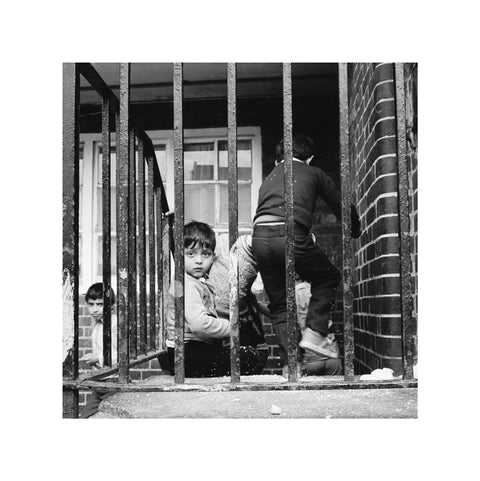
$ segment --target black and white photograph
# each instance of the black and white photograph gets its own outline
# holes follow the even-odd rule
[[[187,418],[417,418],[417,191],[417,83],[418,63],[63,63],[63,235],[64,417]]]
[[[364,481],[478,478],[475,434],[479,428],[476,370],[480,326],[475,302],[480,291],[479,272],[478,178],[478,17],[473,0],[427,2],[377,0],[197,2],[120,1],[26,2],[3,6],[1,91],[3,147],[2,232],[2,429],[4,440],[2,471],[4,479],[84,481],[94,477],[111,480],[163,477],[185,479],[327,479]]]

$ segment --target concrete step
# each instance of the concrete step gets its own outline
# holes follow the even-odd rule
[[[271,391],[223,391],[201,392],[197,391],[177,392],[135,392],[117,393],[103,401],[95,418],[220,418],[224,419],[247,418],[385,418],[417,418],[417,388],[398,388],[327,389]],[[280,414],[272,414],[272,405],[280,408]],[[156,381],[151,379],[147,382],[151,384]]]

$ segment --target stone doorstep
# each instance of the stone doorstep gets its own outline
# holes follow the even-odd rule
[[[404,388],[356,389],[280,390],[262,391],[251,390],[241,391],[217,391],[133,392],[117,393],[102,402],[98,413],[92,418],[218,418],[222,419],[297,418],[411,418],[416,419],[418,415],[417,398],[417,388]],[[230,378],[212,378],[210,379],[187,379],[185,383],[211,385],[215,382],[228,382]],[[248,378],[267,378],[272,383],[287,382],[283,376],[242,376],[242,382]],[[150,385],[166,381],[154,377],[140,383]],[[280,408],[280,414],[271,414],[272,406]],[[264,379],[254,379],[264,384]]]

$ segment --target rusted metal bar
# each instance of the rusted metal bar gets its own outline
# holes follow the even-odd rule
[[[129,301],[128,305],[129,325],[129,347],[130,357],[136,358],[137,354],[137,311],[138,307],[137,300],[137,220],[136,170],[135,149],[135,129],[130,121],[129,136],[130,134],[129,145],[130,152],[129,157],[129,208],[128,227],[129,249],[128,255],[129,275]]]
[[[138,138],[138,246],[139,268],[139,332],[140,330],[139,342],[140,352],[144,355],[147,351],[147,300],[146,277],[146,218],[145,205],[146,201],[145,174],[145,160],[143,142],[142,138]]]
[[[149,246],[149,328],[150,338],[149,345],[151,350],[155,344],[154,333],[152,339],[152,331],[155,332],[156,306],[156,273],[157,269],[156,260],[156,253],[157,245],[155,235],[155,201],[154,178],[154,166],[155,162],[149,151],[148,154],[148,212]]]
[[[166,327],[162,313],[163,305],[163,274],[162,270],[163,262],[162,235],[163,229],[163,219],[161,193],[160,187],[155,192],[156,242],[157,247],[156,254],[157,278],[157,284],[155,310],[156,315],[155,318],[156,322],[152,323],[151,327],[154,340],[156,342],[158,337],[158,346],[154,343],[152,348],[156,346],[156,348],[163,348],[164,343],[163,339]],[[156,326],[161,335],[159,337],[156,333]]]
[[[163,338],[163,345],[158,347],[165,347],[165,343],[167,335],[166,328],[167,305],[170,288],[171,276],[171,258],[170,254],[172,251],[172,235],[173,213],[171,213],[166,215],[163,223],[162,240],[162,249],[163,255],[162,274],[163,278],[162,282],[163,290],[163,300],[161,316],[162,316],[162,322],[164,327]]]
[[[340,165],[341,176],[342,228],[343,262],[343,305],[344,327],[344,375],[346,382],[354,379],[354,337],[353,314],[352,272],[353,268],[353,253],[351,237],[351,185],[349,139],[348,110],[348,65],[345,63],[339,63],[339,103],[340,125],[340,154],[341,158]]]
[[[102,98],[108,97],[112,111],[118,114],[120,109],[120,104],[118,99],[115,95],[111,89],[105,82],[95,69],[90,63],[78,63],[78,68],[80,73],[90,84],[97,92]],[[80,89],[84,91],[84,88]]]
[[[106,367],[80,375],[79,377],[79,381],[82,382],[89,380],[99,380],[110,376],[118,372],[118,365],[115,367]],[[157,350],[153,351],[148,351],[143,355],[138,356],[135,360],[131,360],[129,363],[129,367],[132,367],[136,365],[141,364],[155,358],[160,354],[161,350]]]
[[[150,138],[143,132],[139,132],[138,135],[143,141],[144,145],[144,151],[147,159],[147,163],[152,162],[153,168],[153,185],[155,189],[160,188],[161,190],[162,209],[163,214],[169,212],[169,207],[160,172],[158,166],[155,153],[153,144]]]
[[[114,382],[100,381],[85,381],[81,383],[75,382],[67,385],[84,388],[99,388],[113,392],[227,392],[289,391],[335,390],[340,389],[402,389],[417,388],[419,383],[415,380],[369,381],[360,381],[358,375],[353,381],[337,380],[328,380],[325,375],[321,380],[313,382],[306,382],[302,380],[294,383],[286,382],[251,382],[233,383],[229,382],[219,383],[203,382],[199,379],[192,379],[187,383],[174,385],[168,378],[159,384],[136,384],[121,385]]]
[[[402,333],[403,345],[403,379],[413,379],[414,347],[414,329],[412,312],[413,308],[411,281],[410,236],[410,218],[408,188],[408,172],[406,150],[406,126],[404,64],[396,62],[395,67],[396,109],[397,143],[398,169],[398,191],[399,213],[401,290]]]
[[[229,63],[227,67],[228,126],[228,201],[229,223],[229,249],[231,249],[238,238],[238,180],[237,157],[237,132],[236,109],[236,63]],[[239,295],[238,278],[238,257],[237,262],[233,262],[236,267],[236,272],[230,274],[230,279],[234,281],[230,286],[230,307],[229,316],[231,328],[230,345],[231,382],[240,382],[240,376],[239,331],[239,324],[238,299]]]
[[[110,98],[106,95],[103,99],[102,110],[102,262],[103,284],[103,352],[104,366],[111,366],[112,359],[111,346],[111,306],[112,306],[110,294],[111,294],[111,166],[110,145],[111,137],[110,133],[111,129],[110,118]]]
[[[63,267],[63,276],[62,280],[63,292],[63,309],[64,377],[68,379],[78,379],[79,317],[79,157],[79,73],[75,63],[64,63],[63,68]],[[77,418],[79,398],[78,390],[63,391],[63,416]]]
[[[115,113],[115,129],[116,127],[115,135],[116,143],[115,147],[116,155],[116,222],[117,225],[116,228],[116,239],[117,243],[116,246],[117,268],[117,365],[119,365],[119,361],[120,357],[119,352],[119,333],[120,327],[119,323],[120,315],[120,311],[126,312],[126,307],[125,302],[121,307],[120,303],[118,276],[118,257],[119,253],[118,248],[118,240],[119,236],[118,221],[120,217],[118,210],[120,201],[119,199],[120,185],[118,177],[119,168],[120,136],[120,109],[117,110],[119,111]]]
[[[162,250],[163,214],[168,212],[168,205],[161,176],[158,167],[154,147],[150,139],[147,136],[144,140],[146,157],[148,166],[148,185],[149,237],[149,261],[150,269],[149,273],[150,287],[149,301],[150,333],[150,349],[155,349],[157,336],[155,330],[157,317],[163,328],[162,335],[166,332],[163,324],[165,317],[163,310],[166,304],[165,287],[169,285],[169,278],[165,281],[165,269],[162,267],[165,262],[165,257],[164,252],[168,252],[166,257],[169,263],[169,250],[166,251]],[[157,280],[158,288],[156,288],[156,278]],[[168,269],[168,277],[170,272]]]
[[[174,242],[175,251],[179,254],[175,256],[175,280],[174,284],[175,310],[175,359],[175,383],[184,383],[185,377],[184,354],[184,238],[183,232],[184,220],[184,171],[183,148],[183,67],[182,63],[175,63],[173,76],[174,82],[174,173],[175,181],[174,185],[175,209]]]
[[[294,228],[293,165],[292,98],[292,76],[290,63],[283,63],[283,104],[284,138],[284,165],[285,213],[285,271],[286,275],[287,315],[288,349],[288,380],[294,383],[297,379],[297,330],[296,313],[295,290],[295,270],[294,247]]]
[[[130,89],[130,65],[126,63],[120,63],[120,103],[119,124],[116,129],[119,135],[117,162],[117,281],[118,303],[118,350],[119,382],[125,384],[129,382],[129,318],[128,314],[129,292],[129,239],[128,235],[129,209],[129,176],[130,138],[129,111]]]

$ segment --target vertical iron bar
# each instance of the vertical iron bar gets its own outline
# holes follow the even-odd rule
[[[79,75],[77,65],[73,63],[64,63],[63,68],[63,267],[62,285],[63,289],[63,313],[64,371],[64,375],[71,379],[78,379],[79,317]],[[79,395],[78,390],[63,390],[63,417],[78,418]],[[69,352],[72,360],[72,365],[68,367]]]
[[[351,238],[351,180],[350,167],[348,109],[348,72],[346,63],[339,63],[339,103],[340,125],[341,184],[342,214],[343,265],[343,305],[344,327],[344,365],[345,363],[344,376],[345,380],[350,381],[354,379],[354,339],[353,316],[353,297],[352,286],[353,252]]]
[[[116,206],[116,246],[117,268],[117,341],[117,363],[119,366],[120,358],[119,352],[120,346],[119,340],[120,332],[120,326],[119,322],[120,316],[120,310],[126,311],[126,305],[121,306],[120,302],[118,278],[118,258],[119,234],[118,221],[120,217],[118,209],[120,200],[119,201],[120,184],[118,176],[119,168],[120,144],[120,107],[115,112],[115,126],[116,130],[115,135],[115,141],[116,163],[115,167],[116,171],[116,200],[115,198]]]
[[[145,203],[146,199],[145,176],[145,166],[144,145],[143,140],[140,136],[138,139],[138,227],[138,246],[139,268],[139,329],[140,333],[139,346],[142,354],[147,354],[147,301],[146,278],[146,222]]]
[[[137,243],[137,219],[136,210],[137,206],[136,189],[136,170],[135,147],[135,128],[130,124],[129,135],[130,135],[129,144],[130,153],[129,158],[129,213],[128,226],[129,248],[128,258],[129,272],[129,301],[128,305],[129,321],[129,347],[130,357],[137,358],[137,311],[138,307],[137,302],[137,251],[136,247]]]
[[[103,97],[102,112],[102,241],[102,253],[103,287],[104,292],[103,297],[103,346],[104,366],[112,366],[111,338],[112,329],[111,322],[111,299],[110,295],[111,291],[111,164],[110,147],[111,137],[110,132],[111,128],[110,119],[110,99],[107,95]]]
[[[164,344],[163,339],[166,327],[162,313],[163,313],[163,274],[162,270],[163,260],[162,239],[163,227],[163,211],[161,191],[162,186],[157,186],[155,194],[156,216],[156,244],[158,247],[156,252],[157,278],[157,291],[155,307],[156,316],[155,317],[158,321],[159,336],[157,336],[155,329],[157,322],[153,323],[151,327],[155,342],[158,337],[157,349],[162,349]],[[156,348],[154,343],[152,349]]]
[[[228,124],[228,201],[229,223],[229,249],[231,250],[238,237],[238,180],[237,157],[237,132],[236,109],[236,63],[229,63],[227,67]],[[230,286],[230,323],[231,327],[230,346],[231,382],[240,382],[239,332],[239,323],[238,300],[239,295],[238,280],[238,257],[237,262],[233,262],[236,267],[236,272],[230,274],[230,280],[234,280]]]
[[[184,237],[183,233],[184,219],[184,180],[183,147],[183,67],[182,63],[174,63],[174,76],[173,80],[174,86],[174,170],[175,182],[174,186],[175,206],[175,215],[174,236],[175,250],[177,254],[175,257],[175,280],[174,284],[175,310],[175,383],[184,383],[185,376],[184,355]]]
[[[402,335],[403,345],[403,379],[413,379],[414,345],[414,332],[412,311],[413,307],[411,289],[410,231],[408,187],[408,172],[406,150],[406,129],[404,64],[396,62],[395,67],[396,104],[397,142],[398,168],[399,229],[400,235],[401,288]]]
[[[162,282],[163,290],[163,302],[161,316],[162,314],[162,321],[164,329],[163,336],[163,343],[161,347],[164,349],[167,332],[166,333],[167,313],[167,305],[170,288],[171,276],[171,257],[172,247],[171,240],[172,220],[173,216],[170,212],[165,218],[163,223],[162,240],[162,256],[163,260],[162,269],[163,278]]]
[[[297,328],[295,294],[295,270],[294,247],[294,220],[293,171],[292,104],[292,76],[290,63],[283,63],[283,99],[284,143],[284,171],[285,207],[285,264],[287,303],[288,359],[288,380],[293,382],[297,381]]]
[[[129,115],[130,85],[130,65],[126,63],[120,63],[120,105],[119,124],[117,128],[118,136],[117,153],[117,280],[118,302],[118,349],[119,383],[125,384],[129,382],[129,319],[128,314],[129,292],[129,240],[128,236],[129,206],[129,164],[130,150],[129,146],[130,140]]]
[[[151,151],[149,152],[148,159],[148,212],[149,246],[149,323],[150,341],[149,343],[150,349],[154,349],[155,343],[154,333],[152,339],[152,331],[155,332],[156,306],[156,272],[158,267],[156,264],[156,250],[160,247],[156,245],[155,230],[155,202],[154,179],[154,157]]]

